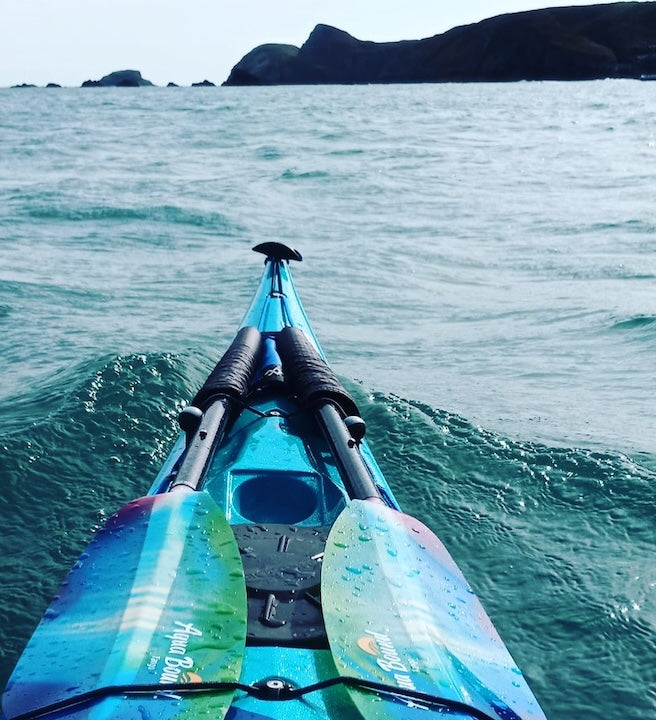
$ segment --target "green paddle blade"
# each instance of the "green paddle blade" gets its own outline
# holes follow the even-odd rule
[[[379,695],[373,691],[349,687],[352,699],[365,719],[386,717],[413,720],[426,717],[426,702],[417,699],[423,695],[438,696],[461,708],[463,704],[475,709],[471,714],[459,709],[456,718],[487,717],[505,720],[545,720],[544,714],[475,595],[439,539],[421,522],[376,502],[353,500],[337,519],[328,537],[322,569],[322,601],[326,630],[336,666],[340,675],[372,683],[384,684],[399,691],[399,696]],[[404,690],[413,698],[402,699]]]
[[[81,556],[32,637],[13,674],[3,696],[2,707],[7,720],[105,687],[131,685],[238,681],[245,643],[247,621],[245,583],[238,547],[230,527],[215,501],[204,492],[179,491],[141,498],[127,505],[112,517]],[[212,718],[223,718],[231,702],[233,693],[178,697],[172,690],[145,697],[109,697],[86,709],[93,718],[175,717],[189,710],[212,712]]]

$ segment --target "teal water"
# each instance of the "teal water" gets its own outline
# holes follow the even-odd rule
[[[175,417],[233,334],[257,281],[261,260],[248,249],[266,238],[297,245],[306,258],[294,272],[305,306],[332,364],[359,399],[373,449],[404,508],[432,526],[464,570],[550,718],[647,719],[656,713],[656,520],[656,411],[655,407],[656,281],[656,100],[652,83],[617,81],[463,86],[0,91],[0,457],[3,584],[0,588],[0,679],[4,680],[60,582],[98,525],[125,501],[146,492],[176,433]]]

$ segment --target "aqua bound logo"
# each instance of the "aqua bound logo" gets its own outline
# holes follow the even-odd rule
[[[358,639],[357,644],[362,651],[376,658],[376,664],[385,672],[392,676],[397,687],[409,690],[416,689],[408,670],[392,640],[388,635],[367,630],[366,635]]]
[[[163,668],[159,680],[159,684],[188,683],[202,682],[202,677],[191,670],[194,666],[194,659],[187,653],[190,637],[202,637],[202,632],[191,623],[183,623],[175,620],[175,629],[164,637],[170,641],[167,654],[164,659]],[[165,692],[161,695],[178,698],[169,692]]]

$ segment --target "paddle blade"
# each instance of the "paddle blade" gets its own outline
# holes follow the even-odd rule
[[[3,709],[7,719],[100,688],[116,685],[213,681],[237,681],[239,677],[246,633],[246,602],[243,569],[234,535],[221,510],[210,496],[202,492],[178,492],[145,497],[128,504],[110,519],[81,556],[32,637],[13,674],[2,699]],[[132,718],[141,713],[142,717],[172,718],[192,708],[212,712],[214,718],[225,716],[233,694],[178,699],[170,692],[144,698],[109,698],[92,707],[93,717]]]
[[[336,666],[340,674],[444,698],[475,707],[487,716],[504,720],[544,720],[544,715],[521,674],[473,592],[443,545],[427,527],[413,518],[375,502],[353,500],[337,519],[328,537],[322,569],[322,600],[326,630]],[[353,700],[365,719],[383,716],[416,720],[427,716],[420,702],[405,701],[357,689],[349,689]],[[470,716],[458,713],[459,719]]]

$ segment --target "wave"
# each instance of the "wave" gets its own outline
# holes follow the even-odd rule
[[[615,321],[611,329],[618,331],[656,331],[656,316],[648,315],[637,315],[627,319]]]
[[[255,153],[258,158],[265,160],[274,160],[281,159],[285,154],[281,149],[275,146],[271,145],[265,145],[256,149]]]
[[[450,502],[460,495],[463,502],[485,499],[486,509],[510,516],[520,516],[542,506],[555,513],[572,511],[576,513],[584,506],[586,511],[615,514],[620,507],[634,518],[647,524],[652,515],[650,508],[656,501],[656,472],[625,454],[601,452],[584,448],[550,447],[539,443],[510,439],[471,424],[465,419],[443,410],[436,410],[422,403],[375,392],[366,399],[366,413],[372,416],[372,433],[378,436],[382,429],[383,437],[371,441],[386,448],[393,448],[393,475],[399,478],[409,474],[426,478],[434,490],[440,484]],[[407,477],[397,491],[402,495],[421,493],[425,484],[421,480]]]
[[[321,179],[331,177],[329,172],[316,170],[314,171],[306,171],[304,172],[293,169],[287,169],[280,175],[281,179],[288,180]]]
[[[51,472],[51,463],[69,468],[73,466],[106,462],[108,456],[123,465],[121,485],[125,483],[125,470],[134,471],[134,492],[147,491],[148,485],[142,486],[144,469],[140,464],[145,457],[152,472],[157,472],[159,463],[165,456],[166,444],[177,433],[176,418],[183,401],[194,393],[186,377],[201,377],[202,371],[193,367],[203,361],[166,353],[120,355],[107,357],[99,361],[86,361],[59,371],[21,393],[19,387],[13,396],[0,402],[0,414],[3,418],[0,440],[6,451],[4,474],[8,489],[17,488],[24,483],[23,474],[38,475],[41,481],[56,483],[60,472]]]
[[[610,332],[617,335],[622,341],[630,344],[635,352],[650,353],[652,352],[656,343],[656,316],[648,315],[635,315],[635,316],[624,319],[614,321],[610,328]]]
[[[165,224],[184,225],[195,227],[210,228],[215,232],[229,233],[232,229],[231,223],[223,214],[215,212],[200,212],[171,205],[156,205],[148,207],[136,207],[105,205],[81,205],[78,198],[75,204],[68,205],[43,203],[43,202],[25,206],[24,213],[28,218],[35,220],[83,222],[108,221],[113,222],[127,222],[140,221]]]

